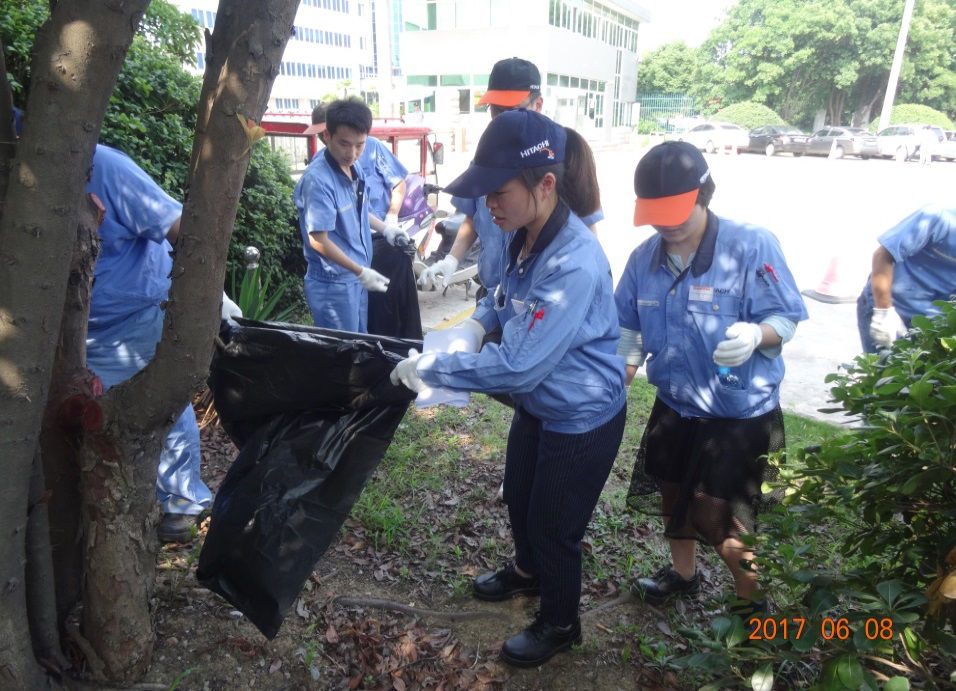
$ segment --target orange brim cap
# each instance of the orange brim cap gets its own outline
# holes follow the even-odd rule
[[[635,203],[634,225],[676,226],[685,222],[690,216],[699,194],[699,189],[694,189],[688,192],[672,196],[656,198],[638,198]]]
[[[306,130],[302,134],[309,135],[319,134],[326,131],[326,122],[311,124]]]
[[[505,107],[514,107],[520,104],[531,92],[527,90],[489,90],[479,100],[478,105],[484,105],[486,104]]]

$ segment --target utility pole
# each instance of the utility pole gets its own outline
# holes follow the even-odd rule
[[[884,101],[877,131],[881,131],[890,124],[890,118],[898,83],[910,23],[912,16],[915,0],[905,0],[904,9],[897,44],[885,94]]]

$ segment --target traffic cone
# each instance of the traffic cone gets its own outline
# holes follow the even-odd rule
[[[862,283],[858,284],[854,281],[840,280],[840,256],[834,256],[831,260],[823,279],[815,289],[808,289],[801,291],[803,295],[825,303],[846,303],[855,302],[862,289]]]

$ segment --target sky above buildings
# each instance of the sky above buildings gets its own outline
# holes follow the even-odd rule
[[[691,46],[697,46],[704,40],[712,29],[719,24],[727,8],[735,4],[735,0],[639,0],[639,4],[651,11],[653,19],[649,23],[641,26],[639,38],[639,53],[643,54],[671,41],[683,40]]]

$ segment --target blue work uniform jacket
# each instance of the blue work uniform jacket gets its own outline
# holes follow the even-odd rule
[[[158,307],[169,295],[172,246],[166,241],[166,233],[181,214],[181,204],[167,194],[136,164],[124,153],[99,143],[95,148],[91,175],[85,191],[96,195],[105,207],[104,219],[98,230],[101,240],[100,252],[95,265],[95,276],[90,310],[89,329],[94,330],[110,327],[149,307]]]
[[[309,232],[328,232],[330,239],[351,259],[365,268],[371,264],[372,248],[371,233],[365,203],[365,181],[360,166],[351,166],[352,180],[347,177],[326,148],[313,158],[295,187],[293,197],[298,213],[303,245],[303,253],[308,265],[307,275],[312,279],[329,282],[357,282],[357,276],[347,269],[323,257],[311,247]]]
[[[407,170],[387,146],[375,137],[368,136],[362,155],[357,163],[362,170],[366,183],[365,199],[367,211],[380,220],[384,220],[391,202],[391,195],[394,188],[405,179],[408,174]]]
[[[486,197],[473,198],[452,197],[452,204],[456,210],[470,217],[480,243],[480,249],[478,263],[478,274],[481,284],[489,293],[494,291],[500,281],[501,269],[501,257],[508,242],[512,236],[510,232],[505,232],[495,225],[491,214],[486,205]],[[587,227],[604,218],[603,210],[600,209],[582,220]]]
[[[916,211],[879,237],[879,243],[890,253],[894,260],[892,291],[893,306],[901,317],[909,323],[914,315],[935,315],[941,311],[931,302],[947,299],[956,292],[956,207],[927,206]],[[871,283],[868,279],[865,292],[872,304]]]
[[[488,331],[500,325],[503,331],[500,345],[488,343],[477,353],[442,354],[419,362],[418,373],[428,385],[490,393],[511,393],[517,406],[540,419],[545,430],[577,434],[596,428],[618,413],[625,402],[624,361],[616,353],[619,331],[609,264],[596,238],[563,202],[559,202],[524,261],[517,260],[526,236],[526,229],[516,230],[506,252],[501,254],[501,282],[494,293],[483,297],[473,315]]]
[[[706,231],[689,266],[677,277],[668,269],[668,259],[660,235],[655,235],[638,246],[631,255],[615,293],[621,327],[641,332],[649,382],[658,388],[658,397],[683,417],[724,418],[751,418],[764,414],[779,404],[779,386],[785,371],[782,357],[769,357],[759,349],[744,363],[733,370],[745,387],[733,390],[720,385],[712,355],[728,327],[739,321],[757,323],[776,314],[795,323],[809,317],[776,238],[765,229],[720,218],[708,210]]]

